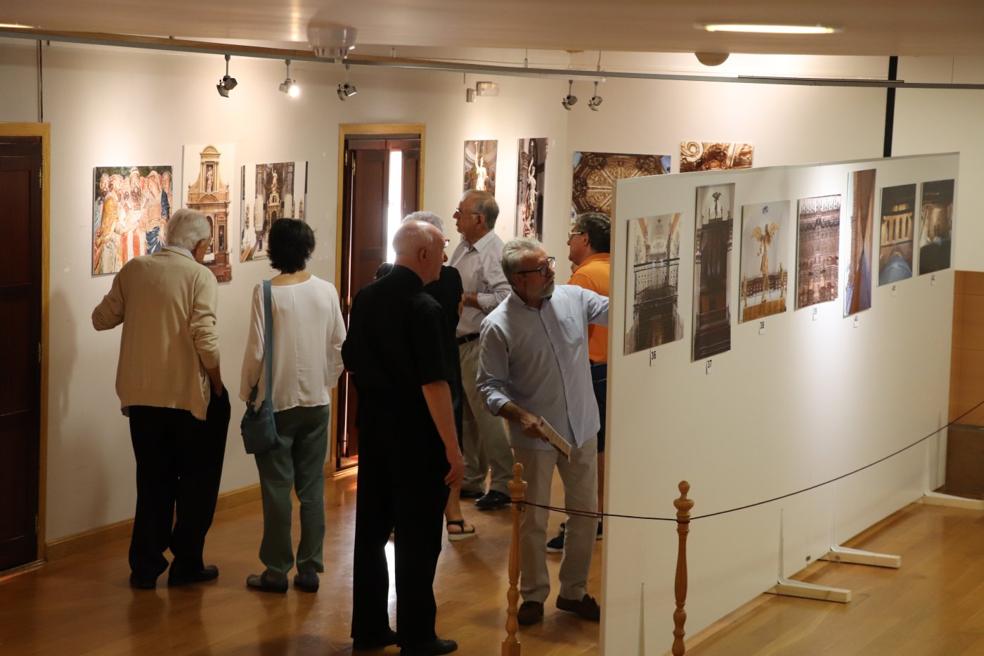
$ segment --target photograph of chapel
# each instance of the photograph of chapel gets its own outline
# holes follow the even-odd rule
[[[586,152],[575,151],[573,155],[572,218],[581,213],[590,211],[599,212],[611,218],[617,180],[670,173],[670,155],[644,155]]]
[[[696,191],[696,222],[694,272],[694,308],[692,361],[700,360],[730,350],[730,315],[729,300],[734,198],[735,185],[731,184],[698,187]]]
[[[547,150],[547,138],[542,138],[519,139],[518,175],[517,182],[517,235],[542,239],[543,229],[545,166]]]
[[[836,299],[838,293],[840,216],[841,198],[840,194],[803,199],[798,201],[798,243],[797,296],[796,309]]]
[[[216,146],[186,145],[184,149],[184,167],[183,172],[186,191],[185,207],[204,214],[213,232],[204,263],[213,273],[219,282],[228,282],[233,278],[229,254],[229,218],[231,198],[230,185],[233,169],[234,151],[231,145]]]
[[[284,217],[305,220],[305,199],[307,188],[307,162],[279,162],[243,166],[241,177],[242,182],[240,262],[267,258],[267,236],[273,222]]]
[[[739,323],[785,312],[788,283],[789,201],[779,201],[746,205],[742,206],[742,219],[739,300]]]
[[[953,200],[954,196],[954,180],[950,179],[923,183],[921,200],[919,270],[920,275],[946,269],[950,267]]]
[[[626,283],[625,323],[627,327],[624,343],[624,354],[626,355],[678,340],[682,338],[682,324],[678,311],[679,234],[680,212],[658,216],[638,218],[628,223],[628,267]]]
[[[915,222],[916,184],[910,184],[883,188],[882,193],[879,258],[879,286],[911,278],[913,270],[913,241]]]

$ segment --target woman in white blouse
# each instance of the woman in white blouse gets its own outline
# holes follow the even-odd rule
[[[268,253],[272,267],[281,272],[271,280],[273,327],[273,381],[272,400],[279,437],[278,447],[255,457],[260,476],[264,521],[263,535],[259,555],[266,571],[247,577],[247,587],[272,592],[287,592],[287,574],[296,563],[295,588],[314,593],[319,585],[318,573],[323,571],[323,541],[325,530],[323,468],[327,452],[330,394],[343,368],[340,352],[346,333],[335,286],[304,271],[316,243],[312,229],[302,221],[284,218],[274,222],[269,232]],[[258,384],[256,406],[265,398],[263,284],[254,289],[248,339],[243,360],[240,397],[248,402],[252,388]],[[299,500],[301,532],[295,561],[291,536],[291,491],[293,487]]]

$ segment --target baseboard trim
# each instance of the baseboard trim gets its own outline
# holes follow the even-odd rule
[[[117,540],[128,538],[131,534],[133,518],[125,520],[55,540],[46,544],[46,560],[50,562]],[[260,487],[258,483],[252,485],[222,493],[218,497],[216,511],[228,510],[260,499]]]

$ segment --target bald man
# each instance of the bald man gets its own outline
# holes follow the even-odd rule
[[[455,641],[439,639],[435,633],[436,604],[433,593],[433,580],[442,541],[444,511],[450,486],[460,484],[464,467],[457,439],[449,383],[455,374],[446,354],[444,318],[440,304],[423,290],[425,285],[438,279],[443,259],[444,237],[434,225],[415,221],[403,224],[394,237],[396,260],[392,272],[360,290],[353,303],[348,335],[341,352],[346,366],[353,374],[359,400],[357,418],[360,440],[353,584],[352,636],[355,650],[377,649],[399,642],[402,656],[420,656],[451,653],[457,649]],[[388,613],[388,570],[384,547],[395,528],[397,631],[390,629]]]

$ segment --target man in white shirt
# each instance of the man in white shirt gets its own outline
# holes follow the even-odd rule
[[[476,386],[479,350],[479,333],[482,321],[510,292],[510,285],[502,271],[501,258],[503,243],[493,230],[499,211],[494,196],[486,191],[471,190],[464,193],[454,214],[457,228],[462,237],[449,262],[461,274],[463,289],[463,309],[456,332],[459,348],[464,396],[463,447],[465,463],[465,474],[461,491],[461,498],[477,498],[476,507],[481,510],[493,510],[509,506],[508,483],[512,476],[513,455],[502,420],[488,412]],[[485,478],[491,468],[491,480],[487,493],[484,488]]]

